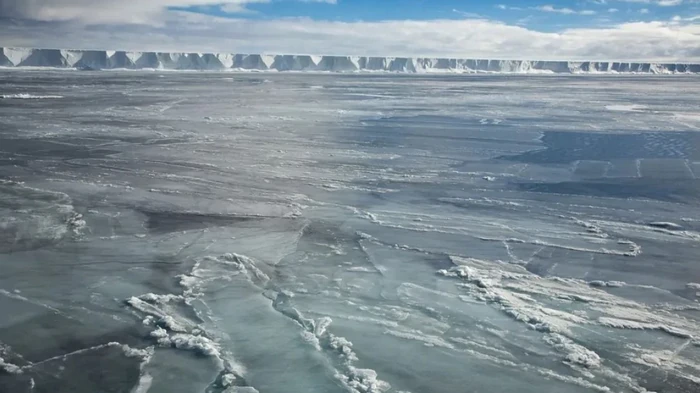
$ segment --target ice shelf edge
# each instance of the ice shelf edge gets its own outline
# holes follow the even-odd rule
[[[339,56],[283,55],[216,53],[135,52],[98,50],[73,50],[18,48],[0,48],[0,67],[32,67],[71,68],[87,70],[122,69],[203,70],[309,71],[316,72],[351,72],[364,71],[410,73],[452,72],[457,73],[555,73],[564,74],[597,73],[685,74],[700,74],[700,64],[688,63],[664,63],[642,62],[502,60],[484,59],[430,58]]]

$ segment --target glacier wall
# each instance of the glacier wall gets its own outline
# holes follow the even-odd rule
[[[465,73],[487,72],[498,73],[620,73],[667,74],[700,74],[700,64],[681,63],[562,61],[498,60],[474,59],[336,56],[280,55],[214,53],[180,53],[71,50],[16,48],[0,48],[0,67],[45,67],[99,70],[108,69],[212,70],[302,71],[333,72],[356,72],[360,71],[375,72],[420,73],[442,72]]]

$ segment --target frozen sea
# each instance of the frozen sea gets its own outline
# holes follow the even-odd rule
[[[0,392],[255,393],[411,392],[418,393],[700,392],[700,87],[700,78],[675,76],[358,75],[247,73],[11,71],[0,71]]]

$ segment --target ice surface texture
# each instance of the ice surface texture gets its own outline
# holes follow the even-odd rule
[[[700,185],[700,81],[695,77],[563,75],[420,75],[301,73],[214,73],[143,71],[71,72],[42,69],[0,70],[0,393],[181,393],[453,393],[470,392],[527,393],[640,392],[693,393],[700,391]],[[232,56],[195,63],[253,67],[349,67],[353,62],[314,59]],[[91,53],[89,57],[58,55],[31,59],[32,64],[93,62],[186,64],[182,58]],[[384,59],[373,59],[366,67],[389,67]]]

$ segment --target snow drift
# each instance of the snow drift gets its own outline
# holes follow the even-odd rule
[[[174,53],[152,52],[96,51],[18,48],[0,48],[0,67],[43,67],[89,69],[156,69],[179,70],[225,70],[229,69],[267,71],[368,72],[429,73],[433,72],[470,73],[484,72],[493,73],[562,73],[566,74],[589,73],[691,74],[700,74],[700,64],[681,63],[615,62],[574,61],[493,60],[485,59],[419,58],[337,56],[279,55],[213,53]]]

